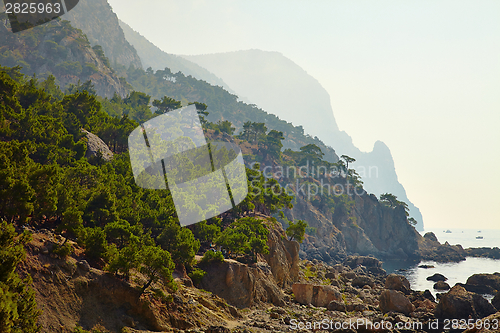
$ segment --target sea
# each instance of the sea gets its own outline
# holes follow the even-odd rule
[[[430,290],[435,297],[438,292],[433,289],[434,282],[425,279],[435,273],[441,273],[449,279],[446,282],[452,287],[457,283],[466,283],[468,277],[474,274],[500,272],[500,260],[485,258],[477,258],[467,257],[466,260],[458,263],[439,263],[432,261],[413,262],[393,260],[384,262],[383,267],[388,273],[395,273],[403,275],[407,277],[413,290]],[[460,229],[434,228],[420,232],[423,235],[428,232],[433,232],[441,243],[447,242],[452,245],[461,244],[464,248],[473,247],[500,247],[500,229],[487,230],[483,229]],[[420,265],[431,265],[435,268],[419,268]],[[484,295],[490,301],[493,295]]]

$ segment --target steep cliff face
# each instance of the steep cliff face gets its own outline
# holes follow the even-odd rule
[[[357,225],[362,229],[379,253],[380,257],[396,257],[400,259],[415,258],[419,256],[419,244],[420,234],[408,223],[404,208],[401,206],[394,208],[387,207],[379,202],[375,196],[364,193],[363,195],[355,196],[356,207],[355,212],[357,219]]]
[[[391,208],[381,204],[375,196],[364,192],[359,195],[355,194],[351,198],[354,202],[354,219],[350,219],[345,216],[323,212],[300,196],[296,197],[296,202],[293,208],[286,212],[289,218],[305,220],[310,226],[316,228],[316,233],[312,235],[307,235],[301,247],[301,258],[316,259],[331,263],[339,263],[346,259],[347,255],[354,253],[362,255],[371,255],[381,258],[398,258],[403,259],[420,257],[419,244],[422,237],[408,222],[403,207]]]
[[[103,48],[105,54],[109,59],[112,65],[119,64],[128,68],[131,65],[137,68],[142,68],[142,63],[134,47],[127,41],[123,32],[119,24],[117,15],[113,12],[111,7],[106,0],[80,0],[77,6],[62,18],[70,21],[74,27],[82,30],[87,36],[92,46],[99,45]]]
[[[98,95],[111,98],[115,92],[124,97],[129,91],[110,67],[106,58],[98,47],[91,48],[86,36],[80,30],[73,28],[68,21],[57,20],[19,33],[13,34],[1,16],[6,14],[0,14],[0,64],[4,66],[14,66],[18,65],[23,67],[22,72],[28,75],[36,74],[40,78],[46,78],[50,73],[54,75],[63,90],[69,84],[77,84],[91,80]]]

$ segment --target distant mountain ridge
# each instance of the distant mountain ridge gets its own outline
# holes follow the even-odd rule
[[[164,52],[159,48],[137,32],[124,22],[120,20],[119,21],[120,26],[125,34],[126,39],[134,46],[142,61],[145,69],[150,67],[154,70],[162,70],[168,67],[173,73],[180,72],[184,73],[186,76],[191,75],[196,78],[207,82],[213,85],[221,86],[230,92],[232,92],[229,86],[221,79],[201,66],[182,57]]]
[[[325,144],[334,148],[339,156],[345,154],[354,157],[357,161],[352,165],[362,176],[366,190],[377,195],[388,193],[396,195],[398,199],[408,203],[410,214],[418,221],[417,230],[423,230],[423,219],[419,209],[408,199],[405,189],[398,181],[393,159],[389,148],[380,141],[375,142],[372,152],[362,152],[354,145],[350,136],[345,131],[340,131],[335,120],[328,92],[322,87],[320,83],[294,62],[277,52],[270,52],[253,49],[241,51],[191,56],[182,56],[196,63],[219,76],[239,94],[271,113],[296,125],[302,125],[306,133],[320,138]]]

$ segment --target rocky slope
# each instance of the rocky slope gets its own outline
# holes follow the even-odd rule
[[[111,62],[112,66],[116,64],[122,65],[127,68],[132,65],[137,68],[142,68],[142,64],[136,50],[127,40],[120,26],[116,15],[109,4],[106,0],[79,0],[78,5],[62,18],[70,21],[74,27],[82,30],[87,36],[92,46],[99,45],[103,48],[104,52]]]
[[[408,199],[404,187],[399,183],[390,149],[383,143],[377,140],[371,152],[363,152],[353,145],[351,137],[346,133],[338,128],[330,102],[330,96],[320,83],[292,61],[278,52],[269,52],[258,50],[241,51],[183,57],[202,66],[221,78],[244,100],[257,104],[265,110],[297,125],[303,125],[305,132],[313,136],[318,136],[325,144],[334,148],[339,155],[346,154],[353,157],[357,160],[353,167],[362,175],[366,191],[378,195],[385,193],[391,193],[395,195],[401,200],[408,203],[411,215],[418,221],[417,230],[423,230],[423,220],[419,209]]]
[[[105,97],[111,97],[116,93],[123,97],[128,93],[128,89],[120,79],[110,67],[107,59],[98,47],[92,48],[86,37],[80,30],[73,28],[68,21],[56,20],[19,33],[13,34],[8,26],[2,18],[6,14],[0,14],[0,65],[12,67],[18,65],[23,67],[22,72],[30,76],[35,74],[40,78],[45,78],[50,74],[54,75],[59,85],[64,89],[70,84],[76,84],[91,80],[98,95]]]
[[[115,278],[85,261],[77,245],[75,254],[63,260],[51,253],[54,244],[62,242],[62,238],[47,230],[37,230],[28,246],[28,258],[19,271],[32,274],[38,305],[43,311],[39,321],[43,332],[74,332],[75,327],[103,332],[203,332],[207,333],[292,332],[298,329],[313,329],[317,332],[380,332],[380,325],[385,325],[383,332],[431,332],[442,331],[448,318],[468,318],[479,319],[491,315],[490,320],[497,319],[496,308],[481,296],[458,285],[442,295],[439,304],[429,291],[414,291],[406,278],[395,274],[387,275],[378,260],[371,257],[348,257],[342,264],[330,265],[317,261],[297,261],[298,243],[282,241],[282,231],[277,227],[268,241],[272,251],[267,258],[261,257],[257,264],[250,265],[232,260],[206,267],[208,272],[201,284],[207,291],[193,287],[191,280],[180,271],[174,274],[179,285],[178,290],[166,289],[159,285],[141,295],[138,287],[145,281],[139,273],[129,282]],[[490,281],[493,287],[499,278],[495,275],[473,278]],[[315,323],[320,326],[307,328]]]

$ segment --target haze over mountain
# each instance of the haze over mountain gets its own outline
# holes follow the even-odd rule
[[[339,156],[345,154],[354,157],[356,161],[353,166],[363,178],[365,190],[378,195],[385,193],[392,193],[399,199],[408,203],[411,215],[418,221],[417,230],[423,230],[423,219],[419,209],[408,199],[403,185],[399,183],[392,156],[388,147],[381,141],[375,142],[372,152],[363,152],[353,145],[351,137],[345,131],[340,131],[335,120],[328,93],[319,82],[294,62],[277,52],[269,52],[253,49],[251,50],[183,57],[196,63],[214,73],[235,90],[241,98],[255,104],[285,120],[290,121],[295,125],[302,125],[306,133],[318,137],[326,144],[332,146]]]
[[[119,19],[119,24],[123,31],[127,40],[134,46],[145,68],[151,67],[154,70],[162,70],[167,67],[174,73],[181,71],[183,73],[187,76],[190,75],[198,79],[203,80],[211,84],[221,86],[231,92],[231,90],[225,82],[215,75],[197,64],[182,57],[164,52],[140,34],[134,30],[127,24]]]

